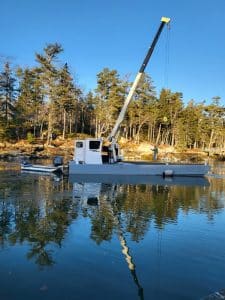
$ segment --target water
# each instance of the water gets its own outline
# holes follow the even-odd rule
[[[73,178],[59,178],[52,175],[42,175],[1,172],[0,180],[0,299],[6,300],[11,299],[133,299],[199,299],[225,287],[225,207],[225,179],[223,175],[210,177],[206,179],[189,179],[181,180],[167,179],[158,181],[154,179],[144,184],[133,182],[129,184],[129,178],[123,183],[120,179],[113,183],[83,182]]]

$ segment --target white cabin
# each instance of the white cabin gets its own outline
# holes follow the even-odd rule
[[[87,139],[83,140],[76,140],[75,142],[74,161],[78,164],[102,164],[102,154],[101,156],[102,148],[102,139]]]
[[[103,139],[101,138],[90,138],[88,139],[80,140],[76,140],[75,143],[75,147],[73,161],[77,164],[95,164],[99,165],[104,164],[108,164],[115,163],[122,160],[122,156],[120,155],[119,146],[116,142],[108,146],[104,145],[103,144]]]

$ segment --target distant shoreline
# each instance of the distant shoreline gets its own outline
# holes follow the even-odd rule
[[[28,141],[24,140],[19,141],[16,143],[10,143],[8,142],[0,143],[0,161],[14,161],[21,159],[23,156],[29,159],[49,159],[55,156],[59,155],[64,157],[67,162],[73,158],[74,150],[74,139],[70,139],[62,140],[59,139],[52,142],[52,144],[47,146],[46,144],[38,142],[29,143]],[[225,160],[225,154],[223,151],[219,152],[213,151],[205,151],[198,149],[181,149],[183,150],[176,149],[168,145],[159,145],[158,149],[159,151],[158,156],[158,160],[175,162],[178,161],[182,161],[199,162],[207,160],[209,157],[220,160]],[[121,143],[122,153],[125,160],[146,160],[150,161],[153,160],[153,152],[152,150],[153,146],[147,142],[136,144],[132,142],[127,141],[126,143]]]

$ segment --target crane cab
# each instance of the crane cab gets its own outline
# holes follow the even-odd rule
[[[102,158],[101,154],[102,150],[102,139],[87,139],[83,140],[76,140],[75,142],[74,161],[78,164],[102,164]]]
[[[76,164],[101,164],[114,163],[122,160],[122,157],[120,155],[119,146],[117,143],[113,143],[109,145],[103,145],[103,139],[99,138],[95,139],[93,138],[89,138],[91,139],[77,140],[75,142],[75,148],[73,160],[74,160]]]

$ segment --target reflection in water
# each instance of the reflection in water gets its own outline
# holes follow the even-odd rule
[[[73,182],[73,195],[74,199],[79,200],[82,208],[85,212],[89,211],[88,215],[92,223],[92,228],[91,237],[98,245],[105,240],[110,240],[113,234],[113,229],[117,233],[121,246],[122,253],[125,257],[127,264],[135,283],[138,288],[138,294],[140,299],[144,299],[144,291],[138,279],[133,258],[128,248],[124,234],[129,233],[133,241],[139,242],[150,228],[152,222],[158,230],[162,231],[165,225],[169,223],[176,223],[180,209],[186,213],[190,210],[194,210],[198,213],[206,213],[210,221],[215,212],[224,208],[224,200],[220,203],[215,201],[214,195],[209,192],[207,180],[203,181],[198,186],[196,179],[193,179],[191,188],[189,180],[188,187],[183,185],[168,185],[168,181],[164,181],[163,185],[160,177],[159,184],[150,185],[142,184],[133,185],[127,184],[114,184],[85,182],[81,183]],[[161,240],[162,236],[159,231],[158,246],[159,256],[161,252]],[[222,189],[220,196],[224,195]],[[93,203],[95,207],[93,210]]]
[[[140,259],[129,245],[133,243],[140,243],[152,231],[156,229],[158,233],[158,256],[161,252],[161,240],[163,231],[171,224],[178,225],[180,214],[189,215],[205,215],[209,223],[213,223],[215,216],[224,211],[225,195],[225,182],[221,179],[197,180],[187,181],[186,186],[184,181],[177,182],[172,179],[163,180],[160,178],[148,183],[121,181],[120,177],[118,181],[92,182],[63,178],[30,174],[2,173],[0,179],[0,252],[9,247],[14,247],[20,245],[26,245],[26,257],[40,267],[53,267],[58,262],[55,254],[56,250],[61,248],[66,238],[71,235],[70,229],[76,220],[81,219],[90,223],[90,238],[96,245],[101,246],[104,241],[112,241],[115,235],[120,244],[122,254],[138,291],[139,298],[144,299],[144,286],[140,277],[140,269],[136,267],[136,261]]]
[[[130,253],[129,248],[127,245],[127,243],[122,230],[121,227],[119,217],[118,218],[116,221],[116,222],[118,225],[118,235],[120,242],[122,250],[122,252],[124,256],[131,274],[135,284],[137,285],[138,291],[138,295],[140,299],[144,299],[144,292],[143,288],[139,282],[138,277],[136,271],[136,267],[133,261],[133,258],[131,254]]]
[[[201,186],[193,186],[159,185],[152,185],[140,184],[136,185],[124,184],[80,183],[75,182],[73,185],[73,198],[80,201],[83,212],[87,213],[88,206],[92,206],[88,214],[92,223],[92,232],[91,236],[98,244],[105,240],[109,240],[113,234],[113,230],[115,226],[114,215],[121,215],[121,220],[124,231],[130,233],[134,241],[138,242],[143,238],[151,223],[157,228],[162,229],[168,223],[176,223],[180,210],[186,213],[190,210],[200,213],[205,213],[211,221],[215,213],[224,208],[224,192],[223,187],[218,190],[211,193],[209,187]],[[97,210],[92,208],[94,204],[98,206]]]
[[[0,223],[1,247],[11,246],[25,243],[29,243],[29,251],[27,254],[27,259],[34,259],[39,266],[50,266],[54,264],[54,261],[51,248],[48,248],[52,243],[60,247],[66,233],[66,231],[72,220],[77,217],[76,203],[72,199],[70,193],[66,193],[66,187],[59,183],[56,177],[37,176],[33,175],[14,176],[10,174],[1,180],[0,186],[1,208]]]
[[[52,250],[48,245],[55,244],[60,247],[70,224],[81,212],[84,217],[90,218],[92,225],[90,237],[98,244],[111,239],[114,232],[119,231],[120,240],[122,232],[129,233],[133,241],[139,242],[149,229],[151,224],[162,230],[167,223],[176,222],[180,209],[186,213],[190,210],[194,210],[199,213],[205,213],[211,221],[215,213],[224,208],[224,191],[223,187],[215,189],[211,194],[209,188],[204,186],[191,186],[187,187],[182,185],[168,185],[168,181],[165,181],[165,185],[129,184],[78,182],[69,183],[66,179],[55,177],[25,174],[16,176],[8,174],[5,178],[1,178],[0,187],[0,224],[1,246],[4,247],[6,243],[13,245],[26,242],[31,246],[26,258],[33,259],[39,266],[51,266],[54,262]],[[73,193],[69,190],[73,187]]]

